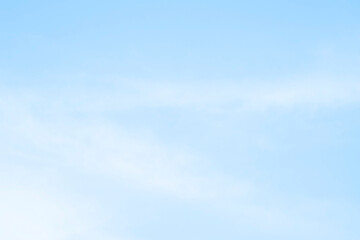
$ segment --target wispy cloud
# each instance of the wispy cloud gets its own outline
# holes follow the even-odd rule
[[[257,204],[252,200],[268,196],[258,186],[239,177],[230,179],[221,173],[203,168],[202,157],[175,146],[171,146],[152,136],[146,136],[130,131],[123,126],[108,118],[106,113],[138,108],[189,110],[193,111],[222,113],[227,112],[241,112],[249,114],[253,111],[271,110],[275,108],[290,109],[297,107],[331,107],[359,103],[360,85],[353,81],[340,82],[336,81],[305,80],[289,83],[257,84],[215,84],[211,85],[171,83],[150,83],[140,82],[128,83],[116,81],[97,88],[85,88],[74,85],[57,89],[15,88],[3,87],[0,103],[0,125],[2,132],[0,139],[2,146],[1,157],[10,161],[34,162],[56,166],[66,166],[106,179],[152,193],[171,196],[181,199],[199,201],[210,205],[214,208],[230,210],[243,219],[252,219],[255,226],[270,227],[279,231],[298,225],[304,224],[301,229],[310,227],[306,223],[307,215],[297,219],[301,214],[297,211],[278,210],[276,205],[268,206],[261,203]],[[29,198],[26,194],[32,194],[21,190],[19,194],[11,192],[3,193],[11,198],[14,194],[14,199]],[[32,202],[40,202],[48,197],[40,195]],[[56,212],[61,210],[51,208],[48,212]]]
[[[165,82],[128,80],[95,81],[99,87],[85,88],[79,84],[58,86],[58,88],[47,89],[47,92],[36,93],[33,88],[30,92],[24,89],[19,93],[25,93],[30,101],[44,105],[45,101],[48,106],[57,107],[58,112],[63,109],[85,112],[95,112],[118,111],[137,108],[168,108],[221,113],[228,111],[234,112],[268,110],[279,108],[284,109],[290,109],[296,107],[335,107],[359,103],[360,83],[355,79],[334,77],[310,76],[301,78],[287,79],[283,81],[250,81],[228,82],[198,83]],[[4,87],[3,92],[8,91]]]
[[[197,156],[184,150],[169,146],[150,136],[142,136],[128,131],[121,126],[110,121],[105,120],[93,122],[83,121],[72,117],[73,110],[70,104],[68,110],[61,108],[60,113],[52,114],[50,108],[47,116],[44,116],[45,110],[37,114],[37,105],[12,99],[15,101],[7,99],[0,111],[2,116],[2,123],[4,130],[2,138],[6,145],[3,150],[3,155],[7,154],[7,158],[20,158],[24,161],[32,161],[63,166],[65,165],[92,172],[120,182],[124,182],[151,191],[173,195],[182,198],[196,198],[211,197],[220,193],[222,187],[217,185],[211,177],[196,172],[202,170],[194,168],[201,159]],[[244,184],[243,194],[249,190],[249,186]]]
[[[129,102],[139,106],[158,107],[168,107],[192,109],[202,111],[216,110],[221,112],[228,111],[239,111],[266,110],[280,108],[307,107],[311,106],[322,107],[334,107],[348,104],[359,103],[360,83],[355,80],[331,78],[319,77],[305,77],[303,78],[285,81],[258,81],[243,83],[233,83],[193,84],[140,84],[136,85],[136,95],[133,95]]]

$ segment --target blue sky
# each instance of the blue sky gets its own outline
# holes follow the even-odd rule
[[[359,239],[360,194],[358,190],[359,146],[360,62],[359,3],[355,1],[66,1],[15,1],[0,3],[0,239],[72,240],[83,239],[97,240],[238,239],[261,240],[265,239],[352,240]]]

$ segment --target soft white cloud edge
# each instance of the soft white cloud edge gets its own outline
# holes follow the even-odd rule
[[[99,88],[89,89],[80,85],[53,90],[52,97],[45,93],[47,100],[59,107],[70,106],[74,109],[82,111],[95,112],[117,111],[138,108],[166,108],[218,113],[259,111],[277,109],[291,109],[295,107],[303,107],[312,108],[323,107],[330,108],[360,103],[360,82],[356,79],[333,77],[310,76],[308,77],[278,81],[250,81],[238,82],[194,83],[143,81],[122,80],[104,81],[98,81]],[[64,96],[61,103],[58,98]]]

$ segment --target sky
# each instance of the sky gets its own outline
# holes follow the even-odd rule
[[[0,239],[15,240],[79,240],[197,240],[201,239],[294,240],[356,240],[360,238],[360,231],[357,224],[360,220],[359,162],[360,116],[360,30],[360,2],[349,0],[237,1],[233,0],[183,1],[138,0],[70,1],[13,0],[0,2]]]

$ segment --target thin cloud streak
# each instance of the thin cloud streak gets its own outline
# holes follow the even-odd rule
[[[126,81],[120,80],[104,81],[101,88],[85,88],[75,84],[71,86],[61,87],[45,92],[39,92],[35,89],[23,89],[20,93],[25,101],[47,106],[58,110],[75,111],[90,113],[100,113],[141,108],[160,109],[173,109],[215,113],[264,111],[273,109],[312,108],[316,107],[327,108],[338,107],[360,103],[360,83],[355,80],[319,77],[306,77],[291,81],[264,82],[258,83],[231,83],[227,82],[210,84],[172,83],[164,82]],[[3,87],[2,93],[5,97],[9,89]]]

